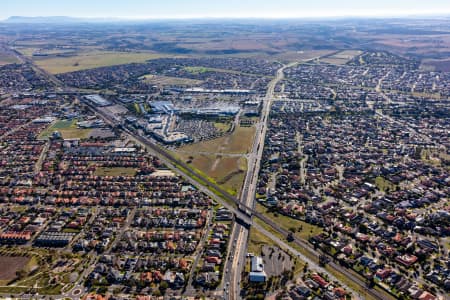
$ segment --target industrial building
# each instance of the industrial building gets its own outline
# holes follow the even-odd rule
[[[97,106],[107,106],[112,104],[110,102],[99,95],[98,94],[94,94],[92,95],[86,95],[85,98],[86,99],[92,103]]]
[[[153,113],[157,113],[168,114],[172,113],[176,111],[176,109],[172,102],[168,101],[154,101],[150,103],[150,104]]]
[[[241,107],[237,106],[218,106],[216,107],[212,107],[198,108],[188,109],[180,111],[180,113],[185,114],[190,114],[199,116],[214,117],[230,116],[234,116],[239,113]]]
[[[68,245],[73,238],[75,234],[74,233],[56,232],[43,232],[34,242],[35,246],[50,247],[64,247]]]

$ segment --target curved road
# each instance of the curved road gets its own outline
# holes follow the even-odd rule
[[[264,145],[264,141],[268,122],[268,118],[276,84],[284,78],[284,70],[299,63],[293,63],[284,66],[278,70],[275,79],[269,83],[265,99],[264,98],[261,120],[255,140],[253,152],[255,155],[249,159],[250,166],[245,180],[245,184],[240,200],[234,197],[214,183],[210,183],[208,179],[194,171],[186,164],[178,160],[167,151],[149,139],[138,135],[125,128],[121,129],[123,133],[143,146],[155,155],[160,158],[162,162],[174,170],[199,189],[234,213],[236,218],[251,226],[253,216],[260,219],[275,231],[283,235],[287,235],[286,231],[267,217],[258,213],[254,209],[254,198],[261,157]],[[231,236],[235,238],[231,242],[230,252],[231,256],[227,263],[226,268],[231,267],[227,273],[227,285],[233,284],[228,290],[232,293],[227,293],[230,299],[240,299],[239,292],[240,271],[243,265],[248,235],[248,229],[236,221]],[[61,92],[65,92],[73,94],[77,92],[67,87],[53,76],[37,67],[33,62],[16,52],[19,57],[26,62],[32,64],[43,75],[55,83]],[[85,104],[108,123],[114,127],[118,126],[118,120],[110,115],[100,108]],[[365,284],[357,275],[353,275],[350,271],[338,265],[330,264],[332,268],[348,277],[365,289]],[[376,299],[392,299],[390,295],[384,292],[371,289],[366,291]],[[309,246],[306,241],[294,240],[297,244],[308,249]],[[314,58],[302,61],[305,62],[318,59]],[[312,252],[317,258],[318,252]]]
[[[200,190],[222,205],[227,208],[235,214],[236,218],[249,225],[252,225],[252,216],[261,220],[275,231],[287,237],[288,232],[275,223],[268,217],[259,213],[254,210],[253,205],[257,178],[259,169],[260,155],[256,158],[251,159],[253,167],[249,168],[240,200],[234,197],[217,185],[208,181],[208,179],[194,171],[186,164],[178,160],[170,153],[149,139],[138,135],[125,128],[121,131],[135,141],[144,146],[153,154],[161,159],[162,162],[182,176]],[[240,289],[239,284],[240,280],[241,270],[245,260],[245,250],[247,247],[248,229],[236,221],[231,234],[232,239],[230,245],[229,255],[225,267],[225,293],[224,298],[229,299],[240,299]],[[268,91],[264,103],[263,113],[261,119],[264,125],[259,129],[260,133],[255,143],[258,154],[262,154],[266,129],[267,129],[268,115],[270,111],[270,105],[273,99],[273,94],[276,83],[283,78],[283,71],[287,66],[283,66],[277,73],[277,77],[269,84]],[[361,276],[356,273],[336,264],[330,263],[329,266],[349,278],[362,289],[366,289],[366,285]],[[118,121],[105,113],[102,109],[85,103],[99,116],[112,126],[116,126]],[[365,291],[375,299],[394,299],[387,292],[371,289]],[[307,241],[294,240],[294,242],[306,249],[310,248]],[[320,255],[316,250],[310,253],[317,258]]]

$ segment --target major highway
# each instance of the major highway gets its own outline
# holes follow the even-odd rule
[[[255,196],[259,171],[262,156],[263,152],[269,117],[271,107],[274,96],[275,87],[284,77],[284,70],[296,64],[292,63],[277,70],[276,76],[269,84],[262,105],[260,120],[256,127],[256,132],[251,153],[248,159],[248,168],[240,198],[239,204],[241,209],[245,209],[248,215],[253,215],[255,200]],[[225,285],[229,287],[228,292],[225,296],[226,299],[240,299],[240,293],[241,271],[245,261],[249,229],[239,223],[235,223],[232,233],[233,239],[231,245],[232,249],[228,252],[233,254],[226,263],[226,270],[230,270],[224,276]]]
[[[253,159],[253,168],[249,168],[242,193],[240,198],[234,197],[217,185],[211,182],[202,175],[193,170],[186,164],[176,158],[164,148],[160,146],[147,137],[141,136],[124,127],[120,129],[125,135],[143,146],[153,155],[159,158],[162,162],[175,171],[200,190],[234,213],[237,220],[234,224],[232,232],[229,253],[225,266],[224,286],[224,299],[240,299],[240,281],[241,271],[245,261],[249,227],[253,224],[252,217],[259,219],[273,230],[283,236],[287,236],[288,232],[267,216],[257,212],[253,207],[257,180],[262,152],[270,109],[273,98],[273,93],[276,83],[283,78],[283,70],[289,66],[283,66],[277,73],[276,78],[269,84],[267,94],[265,98],[261,120],[264,124],[259,126],[261,132],[255,140],[254,147],[260,148]],[[375,299],[393,299],[391,295],[384,291],[372,289],[366,289],[366,284],[363,278],[355,272],[333,263],[329,263],[328,267],[346,276]],[[116,128],[119,121],[100,108],[85,102],[87,106],[107,123]],[[307,241],[296,239],[292,242],[303,248],[310,256],[318,258],[321,253],[311,248]]]
[[[157,157],[170,168],[174,170],[197,188],[234,213],[237,220],[231,234],[230,255],[225,267],[226,274],[225,279],[225,298],[232,299],[240,299],[239,283],[241,271],[245,258],[249,226],[252,224],[252,216],[257,218],[266,224],[274,231],[284,236],[289,233],[266,216],[254,211],[254,196],[267,127],[271,105],[276,84],[284,78],[284,70],[295,64],[285,65],[278,70],[275,79],[270,82],[263,104],[261,119],[253,147],[253,155],[249,160],[250,167],[245,180],[245,184],[239,199],[231,195],[216,184],[212,183],[205,177],[191,169],[188,165],[174,157],[171,153],[148,138],[139,135],[124,127],[118,127],[118,120],[100,108],[93,106],[86,102],[87,106],[107,123],[120,130],[129,138],[144,146],[149,152]],[[329,267],[351,279],[356,284],[365,290],[366,286],[362,278],[354,272],[330,262]],[[74,90],[66,87],[53,76],[35,66],[32,61],[20,55],[21,59],[33,65],[44,75],[48,77],[58,87],[59,91],[74,94]],[[391,299],[392,297],[385,292],[371,289],[366,291],[375,299]],[[318,252],[311,249],[307,242],[297,239],[293,241],[315,257],[320,256]]]

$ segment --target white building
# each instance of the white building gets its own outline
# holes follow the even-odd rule
[[[253,256],[251,259],[251,271],[249,275],[250,282],[265,282],[267,278],[267,276],[264,270],[264,263],[262,258],[258,256]]]

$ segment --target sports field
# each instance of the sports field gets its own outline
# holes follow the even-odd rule
[[[77,120],[76,119],[72,120],[61,120],[57,121],[51,125],[40,134],[39,139],[46,139],[51,136],[53,132],[57,131],[61,133],[62,137],[65,139],[87,139],[92,130],[93,129],[81,129],[76,126]]]

